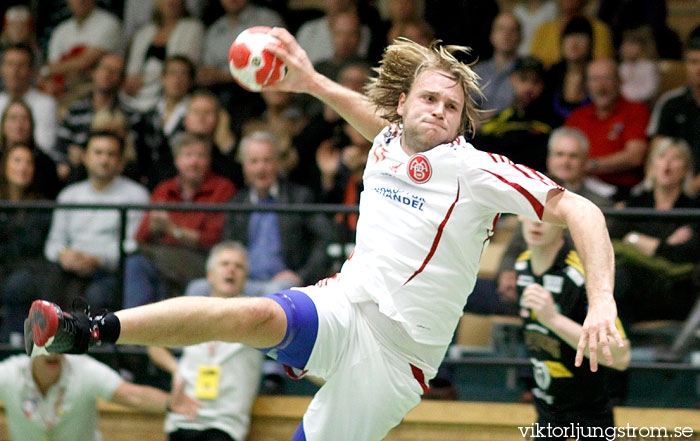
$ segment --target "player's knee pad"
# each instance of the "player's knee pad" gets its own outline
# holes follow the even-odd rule
[[[277,293],[265,296],[277,302],[284,310],[287,320],[287,328],[285,336],[281,343],[273,347],[260,349],[261,351],[282,363],[298,369],[303,369],[308,361],[317,338],[318,326],[318,314],[314,302],[304,292],[293,290],[286,290]]]

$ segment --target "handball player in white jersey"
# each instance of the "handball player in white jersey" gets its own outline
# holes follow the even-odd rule
[[[285,29],[276,28],[271,32],[282,41],[281,47],[270,49],[287,64],[288,72],[284,80],[268,89],[312,94],[333,108],[373,143],[364,175],[355,251],[336,276],[308,287],[294,288],[264,297],[231,299],[183,297],[94,317],[87,312],[64,313],[57,305],[36,300],[24,325],[27,352],[85,352],[89,346],[104,343],[181,346],[212,340],[240,342],[253,346],[291,367],[289,372],[314,374],[327,380],[310,404],[292,441],[366,441],[382,439],[418,402],[442,360],[476,278],[481,254],[493,233],[499,213],[507,212],[568,226],[585,266],[589,308],[577,354],[576,365],[589,356],[591,369],[596,371],[598,356],[611,363],[610,344],[623,345],[615,324],[617,314],[613,296],[613,253],[602,213],[594,204],[563,189],[539,173],[498,156],[476,150],[460,135],[470,127],[475,111],[469,93],[478,93],[475,73],[451,54],[464,48],[451,46],[426,48],[406,40],[388,46],[375,78],[362,96],[315,72],[305,53]]]

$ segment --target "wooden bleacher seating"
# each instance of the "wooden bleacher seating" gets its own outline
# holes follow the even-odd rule
[[[406,416],[402,424],[390,432],[385,441],[424,441],[428,440],[451,441],[483,441],[488,440],[511,441],[523,441],[517,426],[526,426],[535,422],[535,413],[532,405],[510,403],[436,401],[424,401]],[[277,396],[261,396],[256,401],[253,411],[253,424],[248,441],[289,441],[294,433],[309,402],[311,397]],[[100,427],[105,441],[165,441],[162,430],[163,415],[140,413],[106,403],[100,403]],[[675,428],[690,427],[697,437],[700,432],[700,410],[682,409],[634,408],[620,407],[615,410],[617,427],[625,427],[628,423],[632,427],[666,427],[672,435]],[[0,441],[9,441],[4,412],[0,412]]]

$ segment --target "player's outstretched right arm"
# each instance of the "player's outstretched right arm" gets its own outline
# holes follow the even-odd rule
[[[375,114],[373,106],[367,97],[337,83],[317,72],[313,67],[306,53],[287,30],[283,28],[274,28],[269,32],[282,43],[281,47],[269,46],[267,49],[282,60],[287,68],[287,74],[283,80],[271,86],[266,87],[266,90],[281,90],[298,93],[306,93],[312,95],[331,107],[366,138],[372,140],[389,123]]]

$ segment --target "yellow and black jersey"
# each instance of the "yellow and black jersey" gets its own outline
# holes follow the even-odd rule
[[[523,325],[524,338],[533,368],[533,373],[536,386],[532,391],[535,398],[536,407],[540,415],[564,415],[601,416],[612,413],[608,391],[609,369],[604,367],[596,373],[591,372],[588,363],[584,363],[578,368],[574,366],[576,350],[538,321],[531,311]],[[539,284],[552,293],[553,299],[559,312],[582,325],[587,313],[587,298],[585,288],[585,275],[581,259],[575,250],[567,243],[561,249],[553,265],[544,274],[537,276],[532,273],[530,262],[530,252],[526,251],[520,255],[515,264],[519,297],[528,285],[535,283]],[[624,338],[624,332],[618,320],[618,326]]]

